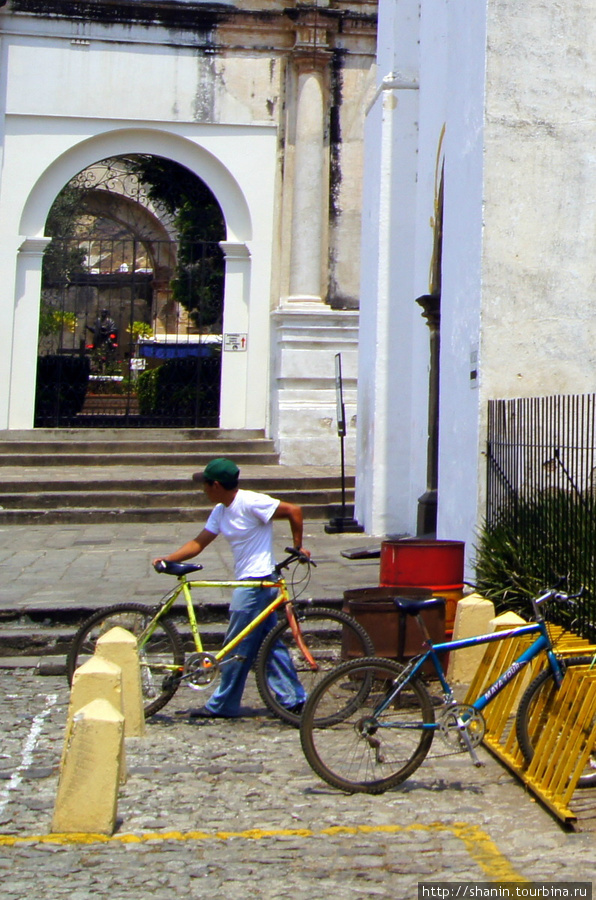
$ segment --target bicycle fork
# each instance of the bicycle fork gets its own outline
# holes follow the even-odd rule
[[[286,615],[295,641],[299,649],[312,671],[318,671],[319,665],[315,660],[305,642],[291,602],[286,604]]]

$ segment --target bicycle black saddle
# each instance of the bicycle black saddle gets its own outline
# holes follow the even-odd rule
[[[409,598],[396,596],[392,599],[399,610],[403,613],[409,615],[417,615],[425,610],[445,605],[445,599],[441,597],[433,597],[429,599],[416,600]]]
[[[164,574],[179,576],[186,575],[203,569],[203,566],[199,564],[181,563],[170,562],[163,560],[159,560],[154,567],[156,572]]]

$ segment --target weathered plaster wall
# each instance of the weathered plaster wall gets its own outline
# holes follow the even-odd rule
[[[249,354],[227,361],[230,407],[221,425],[278,428],[273,434],[286,462],[301,459],[326,464],[337,441],[327,422],[334,404],[333,361],[337,346],[344,347],[352,392],[356,354],[355,309],[358,305],[363,106],[371,92],[377,3],[341,0],[316,8],[268,1],[237,4],[178,2],[131,2],[11,0],[0,12],[1,98],[7,109],[0,124],[7,159],[0,188],[2,284],[5,298],[0,313],[6,344],[3,384],[12,383],[15,392],[10,403],[20,427],[27,427],[33,395],[31,383],[21,404],[23,377],[34,366],[35,324],[44,218],[56,193],[79,168],[116,152],[168,153],[205,179],[223,206],[227,224],[228,284],[234,299],[226,294],[225,331],[249,332]],[[304,311],[294,302],[280,348],[270,346],[270,312],[285,304],[289,289],[291,268],[302,271],[290,251],[296,248],[295,184],[309,182],[296,168],[296,118],[300,72],[315,72],[321,86],[320,158],[313,168],[321,182],[319,264],[314,307]],[[28,260],[14,308],[16,258],[23,239],[33,236],[41,240],[21,253],[19,267]],[[313,340],[295,339],[294,321],[303,314]],[[10,356],[12,336],[29,349],[27,360]],[[9,417],[7,397],[0,399],[0,416]],[[242,403],[233,391],[239,383],[247,387]],[[354,433],[348,439],[349,458],[353,463]],[[308,236],[309,221],[299,225]],[[271,371],[271,357],[280,368]]]
[[[226,121],[225,84],[209,75],[211,61],[192,46],[170,47],[165,32],[156,29],[136,42],[122,25],[16,19],[2,35],[2,55],[7,73],[3,143],[4,154],[0,200],[0,243],[2,247],[2,393],[0,407],[4,427],[30,427],[34,397],[41,255],[45,220],[53,199],[68,180],[91,163],[115,154],[141,152],[167,156],[185,165],[209,184],[223,209],[227,227],[228,276],[226,283],[225,329],[230,333],[251,333],[246,354],[224,354],[222,385],[222,427],[266,427],[269,414],[269,329],[272,259],[271,235],[274,229],[274,195],[278,165],[276,127],[261,97],[234,122]],[[257,59],[253,60],[254,80],[270,83],[272,68]],[[208,103],[201,91],[204,83],[212,86]],[[46,76],[39,78],[40,65]]]
[[[482,354],[482,398],[589,392],[596,388],[596,320],[593,313],[596,284],[594,249],[596,245],[596,164],[593,111],[596,93],[596,21],[591,0],[574,0],[554,6],[540,0],[521,6],[493,0],[489,3],[486,116],[485,199],[486,230],[483,275],[484,294]]]

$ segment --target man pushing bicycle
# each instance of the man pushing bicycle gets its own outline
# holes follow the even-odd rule
[[[203,529],[198,536],[170,554],[153,560],[154,566],[162,562],[182,562],[199,555],[220,533],[227,539],[233,554],[236,580],[274,580],[273,520],[289,520],[294,548],[307,556],[311,554],[302,547],[303,533],[303,514],[300,506],[275,499],[265,494],[238,488],[240,469],[231,459],[217,458],[208,463],[204,471],[193,475],[193,481],[201,482],[208,499],[215,505]],[[247,677],[263,639],[276,624],[278,618],[274,614],[269,616],[237,645],[235,656],[222,666],[220,683],[206,705],[190,713],[191,717],[208,718],[231,718],[239,715],[241,700]],[[228,628],[225,639],[226,643],[247,626],[276,597],[277,589],[248,586],[233,590]],[[290,656],[280,641],[271,659],[271,678],[284,706],[293,711],[299,711],[307,698],[298,678]]]

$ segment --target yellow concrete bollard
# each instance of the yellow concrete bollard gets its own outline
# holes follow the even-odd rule
[[[95,833],[109,835],[113,834],[116,822],[118,789],[120,780],[120,765],[124,731],[124,716],[106,700],[98,699],[90,702],[74,715],[64,762],[60,775],[52,823],[52,833]]]
[[[525,620],[513,611],[508,611],[497,616],[490,621],[490,631],[498,631],[505,630],[521,626],[522,625],[527,624]]]
[[[111,703],[117,711],[123,714],[122,686],[122,676],[120,667],[106,659],[97,656],[93,656],[76,670],[73,677],[65,734],[65,741],[61,764],[61,769],[64,763],[74,717],[81,708],[96,699],[104,699]],[[121,782],[126,781],[125,749],[123,744],[120,772]]]
[[[125,719],[125,737],[139,737],[145,734],[145,725],[140,670],[138,658],[136,638],[129,632],[117,625],[97,640],[95,654],[100,658],[105,659],[119,666],[122,673],[122,685],[123,711]]]
[[[460,600],[457,606],[453,634],[453,640],[457,640],[491,632],[495,629],[491,628],[491,622],[494,617],[494,603],[474,592]],[[458,650],[450,654],[448,668],[448,678],[452,683],[469,684],[472,680],[483,658],[486,646],[482,644],[474,647]]]

